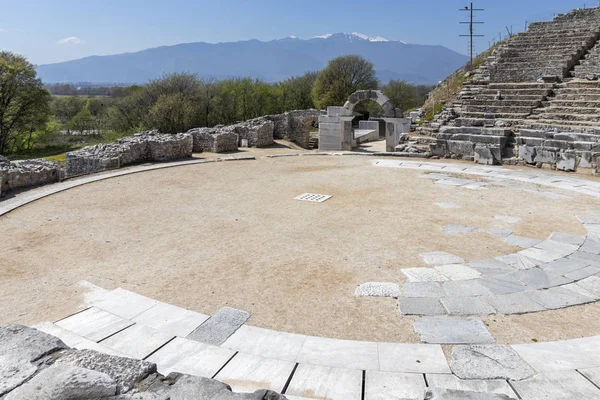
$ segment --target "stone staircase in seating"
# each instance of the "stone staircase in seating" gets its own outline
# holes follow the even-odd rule
[[[576,65],[573,72],[571,72],[571,75],[576,78],[585,79],[596,79],[600,78],[600,43],[597,42],[595,46],[590,50],[588,54],[584,56],[584,59],[580,61],[580,65]]]
[[[471,84],[465,86],[452,108],[459,116],[439,128],[436,143],[431,145],[431,153],[436,156],[472,160],[482,164],[515,163],[528,163],[541,167],[545,164],[566,171],[574,171],[578,168],[595,168],[600,160],[600,82],[574,79],[570,75],[593,75],[594,67],[600,69],[600,7],[574,10],[551,21],[531,24],[526,32],[513,36],[494,53],[474,74]]]

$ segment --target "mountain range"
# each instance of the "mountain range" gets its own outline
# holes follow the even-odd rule
[[[192,72],[203,78],[210,77],[221,79],[236,77],[260,78],[268,82],[275,82],[324,68],[329,60],[342,55],[357,54],[373,62],[379,79],[383,84],[393,78],[419,84],[433,84],[443,79],[467,62],[468,57],[442,46],[410,44],[400,41],[393,41],[380,37],[370,37],[357,33],[338,33],[318,36],[305,40],[293,36],[265,42],[256,40],[210,44],[202,42],[189,43],[158,47],[132,53],[87,57],[75,60],[37,66],[37,72],[45,83],[105,82],[140,83],[159,77],[165,73],[180,72]]]

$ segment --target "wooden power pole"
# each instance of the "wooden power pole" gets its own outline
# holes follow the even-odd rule
[[[474,21],[474,11],[484,11],[484,9],[473,9],[473,4],[471,1],[470,6],[466,6],[462,9],[459,10],[469,12],[470,16],[469,21],[465,22],[458,22],[461,24],[469,24],[469,35],[458,35],[464,37],[469,37],[470,51],[470,59],[469,70],[471,70],[473,66],[473,46],[474,42],[473,37],[482,37],[485,35],[478,35],[474,34],[474,24],[482,24],[485,22]]]

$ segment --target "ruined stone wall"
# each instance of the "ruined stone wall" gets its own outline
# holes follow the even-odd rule
[[[230,130],[225,129],[222,125],[211,128],[196,128],[187,132],[193,137],[193,152],[199,152],[206,151],[218,153],[224,152],[235,151],[238,149],[238,134]]]
[[[59,163],[40,159],[26,160],[10,162],[7,158],[0,157],[0,196],[5,193],[11,190],[52,183],[60,181],[61,177],[61,167]]]
[[[248,141],[248,147],[265,147],[274,144],[274,122],[264,117],[260,117],[255,119],[254,119],[228,127],[238,134],[239,140],[241,146],[241,140],[244,139]]]
[[[274,126],[273,134],[275,138],[282,139],[287,139],[295,143],[304,148],[308,148],[310,137],[310,129],[318,127],[319,115],[325,115],[325,113],[315,109],[297,110],[275,115],[266,116],[265,118],[273,122]]]
[[[139,132],[132,136],[120,139],[112,143],[85,147],[77,151],[67,153],[66,168],[66,177],[83,175],[105,170],[120,168],[135,163],[149,161],[167,161],[191,157],[193,148],[193,140],[190,134],[160,134],[156,131]]]

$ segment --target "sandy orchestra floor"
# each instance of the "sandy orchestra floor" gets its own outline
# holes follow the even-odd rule
[[[400,268],[425,266],[419,253],[444,250],[471,261],[507,254],[517,250],[499,238],[482,232],[454,235],[445,234],[441,228],[450,224],[508,228],[518,235],[544,240],[554,230],[582,234],[586,232],[574,216],[597,206],[593,198],[568,193],[570,199],[555,199],[501,186],[482,191],[440,187],[420,171],[374,168],[369,157],[289,157],[283,158],[187,166],[130,175],[81,186],[35,202],[0,218],[0,231],[9,232],[0,243],[0,321],[30,324],[60,318],[76,311],[83,301],[83,291],[76,283],[83,279],[108,289],[119,287],[210,315],[226,305],[252,312],[251,325],[304,334],[360,340],[415,342],[419,340],[412,328],[413,318],[400,317],[394,299],[362,298],[354,296],[356,285],[370,281],[405,282]],[[561,310],[525,315],[487,317],[485,321],[498,341],[510,343],[554,340],[596,335],[600,330],[600,305],[593,304]],[[296,201],[294,197],[305,192],[329,194],[334,198],[320,204]],[[522,221],[513,225],[494,218],[497,214],[521,217]],[[433,203],[455,202],[461,209],[441,209]]]

